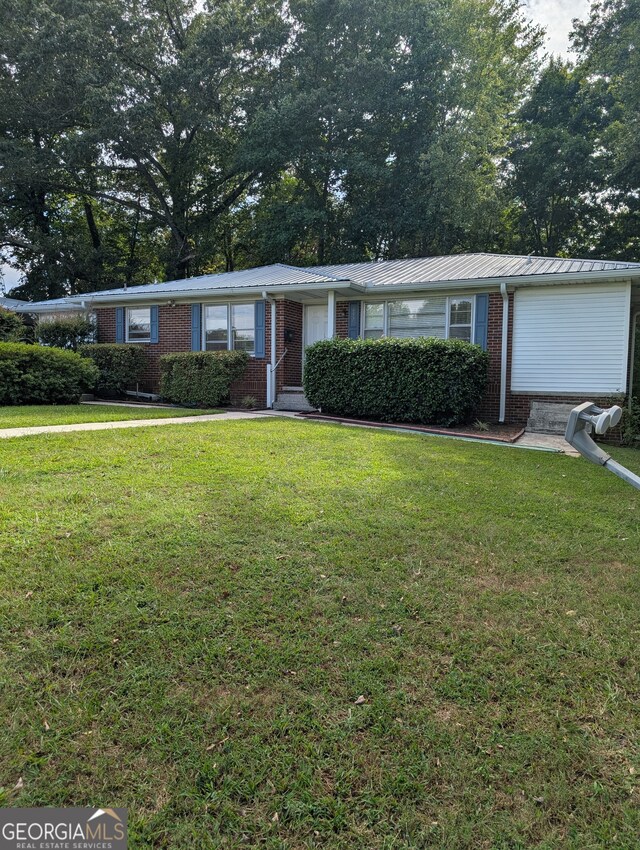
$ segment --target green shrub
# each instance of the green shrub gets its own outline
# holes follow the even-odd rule
[[[37,335],[41,344],[76,351],[80,345],[92,342],[95,334],[95,326],[92,321],[82,316],[73,316],[49,321],[42,321],[38,324]]]
[[[25,327],[22,317],[11,311],[0,307],[0,342],[17,342],[23,339],[27,334],[27,330]]]
[[[458,340],[442,340],[433,338],[407,339],[384,338],[377,340],[323,340],[307,348],[304,375],[305,394],[310,403],[326,413],[387,421],[406,422],[448,426],[468,421],[479,404],[487,385],[488,355],[478,346]]]
[[[220,352],[193,352],[163,355],[160,359],[162,373],[161,384],[161,395],[172,403],[213,407],[228,401],[231,383],[241,378],[247,366],[249,359],[245,351],[222,351]]]
[[[77,403],[82,394],[93,387],[97,377],[97,370],[94,365],[74,352],[34,345],[19,343],[0,343],[0,405],[54,404]]]
[[[135,389],[136,384],[140,381],[147,362],[147,356],[144,348],[135,344],[116,344],[105,343],[101,344],[81,345],[78,350],[81,355],[92,360],[98,369],[98,376],[94,389],[97,395],[116,396],[123,395],[127,389]]]
[[[633,398],[629,404],[628,398],[623,407],[623,414],[620,426],[621,432],[621,441],[623,445],[630,446],[637,446],[640,441],[640,400]]]

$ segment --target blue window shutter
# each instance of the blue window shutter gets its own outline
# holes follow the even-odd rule
[[[200,351],[202,348],[202,337],[201,326],[202,306],[200,303],[191,305],[191,328],[192,332],[191,349],[194,351]]]
[[[475,304],[475,323],[474,342],[479,345],[485,350],[487,350],[488,338],[488,306],[489,298],[487,294],[476,295]]]
[[[116,343],[124,343],[125,339],[125,308],[119,306],[116,310]]]
[[[255,302],[255,358],[264,358],[266,351],[266,304],[264,300]]]
[[[158,306],[150,306],[150,343],[158,343],[159,339],[158,320]]]
[[[360,335],[360,325],[361,305],[361,301],[349,301],[348,320],[348,337],[351,339],[357,339]]]

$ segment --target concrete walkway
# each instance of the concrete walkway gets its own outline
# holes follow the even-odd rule
[[[181,424],[187,425],[205,422],[246,419],[264,418],[270,414],[236,411],[216,414],[148,419],[129,420],[106,422],[78,423],[43,426],[35,426],[0,429],[0,439],[51,433],[65,433],[81,431],[93,431]]]
[[[296,412],[264,410],[255,412],[243,411],[232,411],[214,414],[147,419],[141,419],[105,422],[78,423],[10,428],[0,429],[0,439],[34,435],[107,430],[170,425],[188,425],[206,422],[255,419],[274,417],[295,418],[304,422],[306,417],[300,417]],[[580,455],[560,436],[527,432],[514,443],[491,441],[470,437],[455,437],[467,441],[559,452],[576,457]],[[395,429],[383,426],[384,430],[400,433],[412,433],[427,436],[441,436],[453,440],[452,436],[406,429]],[[377,429],[376,425],[353,422],[343,422],[345,426]],[[337,424],[333,421],[327,420],[328,424]],[[318,423],[324,420],[310,420]]]
[[[560,435],[546,434],[535,432],[526,432],[516,441],[516,445],[523,447],[544,448],[548,450],[554,450],[573,457],[580,457],[579,453]]]

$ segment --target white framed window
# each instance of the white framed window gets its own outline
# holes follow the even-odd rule
[[[369,303],[365,302],[363,313],[363,338],[368,339],[375,339],[384,336],[384,302],[376,303]]]
[[[449,298],[448,315],[448,338],[453,339],[460,339],[471,343],[473,336],[473,325],[474,299],[469,297],[464,298]]]
[[[151,307],[140,307],[138,308],[126,308],[126,341],[130,343],[136,342],[145,343],[149,343],[151,338]]]
[[[252,357],[255,353],[255,303],[241,304],[204,305],[203,312],[202,333],[203,337],[202,344],[203,350],[209,351],[226,350],[240,350],[245,351]]]
[[[420,299],[407,299],[387,302],[387,336],[399,338],[433,337],[446,338],[446,298],[437,296]]]
[[[422,298],[412,298],[373,302],[364,302],[362,313],[362,336],[366,339],[375,339],[385,336],[399,338],[435,337],[445,339],[460,339],[471,342],[473,338],[473,328],[475,304],[475,296],[450,297],[444,296],[429,296]]]

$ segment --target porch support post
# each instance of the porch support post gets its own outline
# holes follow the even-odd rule
[[[336,333],[336,311],[335,290],[328,290],[328,313],[327,336],[330,339],[334,338]]]

